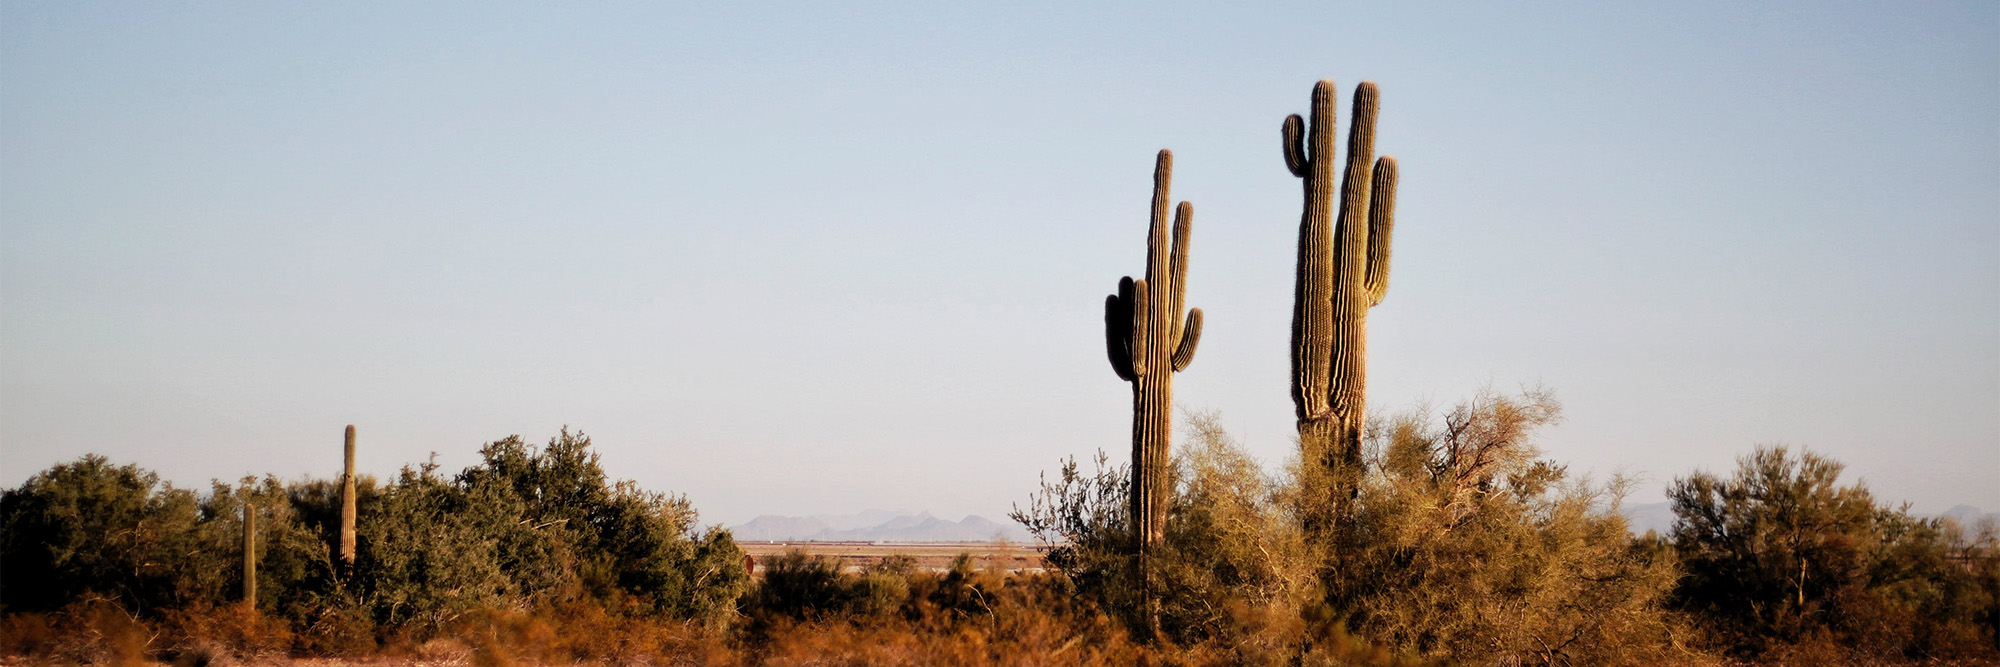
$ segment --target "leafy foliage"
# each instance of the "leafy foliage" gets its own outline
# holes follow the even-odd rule
[[[628,482],[609,483],[586,436],[565,431],[541,448],[511,437],[483,446],[480,463],[448,478],[433,464],[405,468],[388,484],[359,480],[358,558],[351,574],[336,566],[329,547],[337,537],[339,485],[327,480],[244,479],[234,486],[216,483],[205,496],[173,487],[135,466],[114,466],[96,455],[53,467],[0,496],[0,602],[8,612],[58,612],[80,600],[99,599],[151,618],[169,611],[228,607],[239,595],[242,517],[247,504],[258,514],[259,610],[298,628],[297,645],[325,650],[361,650],[394,633],[435,633],[468,614],[499,609],[521,611],[564,600],[599,600],[623,612],[713,625],[730,617],[750,582],[742,553],[725,530],[697,528],[697,515],[684,498],[644,491]]]
[[[192,492],[161,483],[156,475],[132,465],[115,466],[103,457],[92,455],[36,473],[19,488],[6,491],[0,503],[0,571],[5,571],[4,605],[8,610],[50,611],[90,595],[106,596],[149,607],[186,603],[202,596],[210,586],[198,579],[200,569],[181,567],[176,555],[198,550],[201,539],[196,531],[198,498]]]
[[[1819,454],[1780,447],[1761,447],[1740,460],[1734,475],[1726,480],[1702,471],[1676,481],[1670,492],[1676,518],[1672,541],[1687,571],[1675,599],[1684,608],[1707,619],[1728,648],[1754,656],[1800,642],[1829,642],[1872,656],[1943,657],[1979,654],[2000,617],[2000,574],[1991,527],[1971,538],[1946,520],[1914,518],[1904,509],[1879,506],[1864,486],[1837,483],[1844,466]]]

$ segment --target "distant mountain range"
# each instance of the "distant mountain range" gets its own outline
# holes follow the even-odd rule
[[[1663,536],[1669,535],[1675,516],[1671,510],[1671,504],[1667,502],[1659,503],[1626,503],[1620,506],[1621,513],[1626,517],[1629,531],[1635,535],[1643,535],[1650,530],[1654,530]]]
[[[1029,542],[1033,539],[1019,524],[998,522],[974,515],[954,522],[938,518],[927,512],[912,513],[882,510],[869,510],[851,515],[817,515],[801,517],[770,515],[760,516],[746,523],[729,527],[734,539],[744,541],[981,542]]]
[[[1636,535],[1642,535],[1649,530],[1657,530],[1663,537],[1670,532],[1675,518],[1669,502],[1655,503],[1626,503],[1620,509],[1627,519],[1630,531]],[[2000,523],[2000,513],[1990,513],[1973,506],[1960,504],[1936,516],[1954,519],[1969,534],[1977,530],[1977,524],[1983,518],[1990,518]]]
[[[927,512],[869,510],[848,515],[816,515],[800,517],[773,515],[760,516],[746,523],[728,527],[735,539],[750,541],[966,542],[1032,542],[1033,538],[1019,524],[998,522],[975,515],[954,522],[938,518]],[[1663,536],[1670,532],[1675,518],[1669,502],[1654,503],[1625,503],[1621,508],[1632,534],[1642,535],[1649,530],[1659,531]],[[1970,533],[1983,517],[2000,522],[2000,513],[1990,513],[1969,505],[1958,505],[1937,516],[1952,518]]]

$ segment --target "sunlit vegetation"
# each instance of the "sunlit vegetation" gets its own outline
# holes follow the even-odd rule
[[[701,528],[687,500],[608,480],[584,436],[566,432],[540,447],[510,437],[484,446],[480,463],[453,475],[419,464],[386,481],[362,479],[356,563],[338,562],[339,482],[251,478],[199,492],[172,487],[146,471],[92,456],[46,469],[0,498],[1,652],[35,661],[101,665],[342,656],[488,664],[863,665],[1433,665],[1993,664],[2000,608],[2000,562],[1992,525],[1973,530],[1878,503],[1861,485],[1840,483],[1840,464],[1817,454],[1772,446],[1751,452],[1729,476],[1697,471],[1670,487],[1677,523],[1670,534],[1633,537],[1617,510],[1624,482],[1583,480],[1533,447],[1533,431],[1559,419],[1560,407],[1546,391],[1482,396],[1447,411],[1415,411],[1369,422],[1359,469],[1264,465],[1247,455],[1211,415],[1192,414],[1183,425],[1164,540],[1145,565],[1159,584],[1158,635],[1145,620],[1125,468],[1104,459],[1056,468],[1014,517],[1056,544],[1043,573],[1010,573],[964,557],[940,572],[894,557],[855,572],[836,559],[796,552],[758,562],[754,579],[726,530]],[[255,607],[239,604],[241,511],[246,500],[259,509],[259,595]]]

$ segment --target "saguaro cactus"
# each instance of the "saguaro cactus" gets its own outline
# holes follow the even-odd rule
[[[357,485],[355,468],[356,431],[354,425],[347,425],[345,432],[344,461],[344,472],[342,478],[342,499],[338,555],[341,562],[351,568],[355,560],[356,544]]]
[[[1133,444],[1130,512],[1142,572],[1151,547],[1163,538],[1170,490],[1168,478],[1173,374],[1191,363],[1203,323],[1200,309],[1190,309],[1182,319],[1192,205],[1181,201],[1175,214],[1169,240],[1168,214],[1172,153],[1163,149],[1157,155],[1147,250],[1147,269],[1141,281],[1126,277],[1120,281],[1117,293],[1107,297],[1105,311],[1109,361],[1118,376],[1132,385],[1134,407],[1132,433]],[[1148,625],[1154,624],[1152,584],[1148,575],[1145,594]]]
[[[242,598],[245,605],[256,606],[257,590],[256,522],[256,510],[254,505],[246,501],[243,507],[242,562]]]
[[[1292,338],[1293,396],[1302,443],[1327,463],[1358,464],[1365,405],[1366,314],[1383,299],[1387,289],[1397,165],[1392,157],[1373,158],[1378,92],[1374,83],[1364,82],[1356,88],[1337,220],[1332,218],[1334,187],[1335,83],[1322,80],[1313,88],[1310,127],[1296,113],[1285,119],[1282,130],[1284,159],[1290,171],[1304,181],[1304,204],[1299,239]]]

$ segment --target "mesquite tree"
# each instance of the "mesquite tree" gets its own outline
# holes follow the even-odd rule
[[[1168,214],[1172,153],[1163,149],[1157,156],[1148,240],[1146,269],[1143,279],[1122,278],[1117,292],[1106,300],[1106,334],[1110,363],[1119,377],[1132,385],[1134,403],[1130,514],[1142,573],[1151,547],[1163,539],[1172,490],[1169,479],[1172,375],[1190,364],[1201,333],[1202,313],[1197,307],[1182,317],[1192,205],[1182,201],[1176,210],[1169,240]],[[1145,613],[1148,625],[1154,625],[1154,593],[1150,575],[1145,575]]]
[[[1289,170],[1304,181],[1304,203],[1298,249],[1292,344],[1293,395],[1301,440],[1309,459],[1330,466],[1358,466],[1365,405],[1366,314],[1384,298],[1387,289],[1397,165],[1392,157],[1373,159],[1378,93],[1374,83],[1364,82],[1356,89],[1337,219],[1333,218],[1334,191],[1335,83],[1323,80],[1314,86],[1309,129],[1299,115],[1290,115],[1283,123],[1283,153]]]

